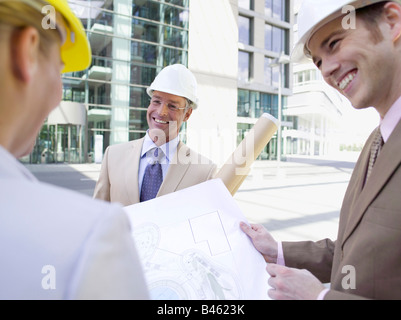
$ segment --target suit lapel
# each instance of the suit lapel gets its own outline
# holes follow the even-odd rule
[[[140,198],[139,196],[138,173],[142,147],[143,146],[144,138],[132,141],[131,147],[128,151],[127,155],[129,160],[128,163],[131,165],[128,165],[127,170],[125,177],[126,188],[125,188],[128,192],[128,196],[131,203],[138,203]]]
[[[355,195],[350,203],[348,207],[349,213],[347,213],[349,217],[343,239],[343,243],[345,242],[355,229],[369,206],[381,191],[394,172],[399,166],[401,162],[401,122],[399,122],[387,142],[383,147],[379,156],[376,161],[374,169],[368,181],[363,188],[363,184],[369,158],[369,152],[373,136],[370,137],[367,150],[364,150],[361,165],[357,172],[357,177],[355,185]]]
[[[161,196],[176,191],[182,179],[186,173],[191,163],[190,158],[190,149],[186,145],[180,142],[177,148],[177,152],[175,153],[174,157],[169,166],[169,168],[161,186],[157,196]]]

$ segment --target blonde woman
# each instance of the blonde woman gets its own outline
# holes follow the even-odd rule
[[[91,51],[80,20],[73,14],[65,0],[0,0],[0,196],[0,299],[148,299],[148,294],[140,264],[130,232],[129,223],[123,211],[119,206],[107,204],[72,192],[38,182],[16,159],[30,153],[34,145],[36,136],[49,112],[59,104],[62,92],[61,72],[79,71],[89,67],[91,60]]]

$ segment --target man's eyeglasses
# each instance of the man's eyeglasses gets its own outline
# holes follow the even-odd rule
[[[150,104],[154,107],[158,107],[162,105],[162,104],[166,104],[169,110],[174,112],[178,112],[179,110],[183,110],[187,109],[187,106],[183,107],[181,107],[173,103],[167,103],[161,99],[157,98],[153,98],[150,100]]]

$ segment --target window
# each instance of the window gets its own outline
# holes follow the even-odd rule
[[[273,86],[273,80],[272,82],[273,76],[273,69],[275,68],[271,68],[270,65],[272,63],[272,59],[265,57],[264,68],[264,83],[269,86]]]
[[[259,118],[263,112],[261,112],[260,103],[260,94],[259,92],[244,90],[238,90],[238,110],[237,115],[241,117]]]
[[[274,94],[263,93],[241,89],[238,89],[238,108],[237,115],[240,117],[259,118],[263,113],[267,113],[277,118],[278,118],[278,95]],[[286,106],[287,97],[282,95],[282,106]]]
[[[261,96],[261,112],[270,114],[275,117],[278,118],[278,97],[279,96],[270,94],[262,93]]]
[[[273,26],[269,24],[265,24],[265,49],[271,51],[279,53],[283,51],[287,54],[289,54],[288,45],[288,31],[284,29]]]
[[[315,71],[317,70],[304,70],[306,71],[301,71],[294,74],[294,84],[301,86],[302,85],[306,85],[316,81],[321,81],[322,79],[319,75],[321,74]]]
[[[249,91],[247,90],[238,90],[238,104],[237,115],[241,117],[248,117],[249,113]]]
[[[265,56],[264,74],[265,78],[264,79],[264,83],[269,86],[278,88],[279,83],[279,75],[280,69],[278,66],[274,67],[270,66],[274,59],[266,57]],[[287,64],[281,66],[281,72],[283,72],[282,77],[282,86],[286,88],[289,88],[289,69]]]
[[[248,45],[252,45],[252,28],[251,19],[247,17],[243,16],[239,16],[238,20],[239,32],[239,42]]]
[[[251,76],[251,54],[247,52],[243,51],[239,51],[239,56],[238,54],[239,59],[238,66],[239,67],[238,74],[238,79],[239,81],[243,81],[245,82],[250,80]]]
[[[265,0],[265,15],[269,17],[284,21],[289,22],[289,10],[288,0]]]
[[[254,10],[253,0],[238,0],[238,4],[239,8],[241,8],[249,10]]]

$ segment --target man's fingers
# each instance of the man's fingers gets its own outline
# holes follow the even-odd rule
[[[283,271],[286,267],[279,265],[271,263],[268,263],[266,267],[267,272],[271,275],[268,281],[268,286],[269,284],[270,288],[268,291],[268,295],[271,299],[275,300],[279,300],[288,299],[285,294],[286,289],[285,286],[285,280],[283,283],[283,280],[280,275],[280,271]]]
[[[246,233],[249,237],[253,238],[253,237],[256,233],[256,231],[252,228],[253,227],[249,225],[244,222],[240,222],[240,227],[243,232]]]
[[[266,270],[269,274],[272,277],[276,277],[278,273],[281,270],[287,269],[287,267],[275,264],[276,263],[268,263],[266,266]]]

